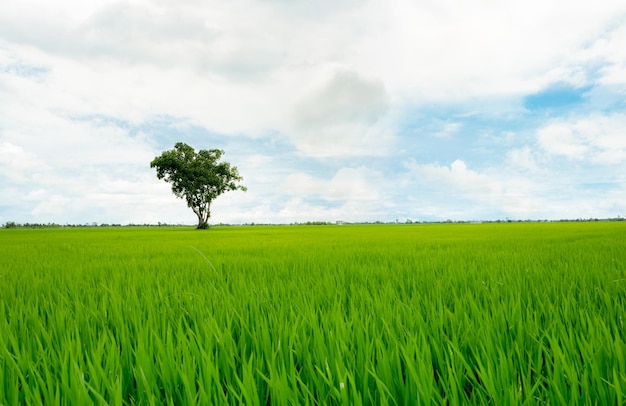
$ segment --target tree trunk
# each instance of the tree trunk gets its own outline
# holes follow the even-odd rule
[[[210,212],[207,207],[206,213],[202,215],[202,212],[196,212],[196,213],[198,217],[198,222],[197,229],[208,229],[209,227],[208,220],[210,216]]]

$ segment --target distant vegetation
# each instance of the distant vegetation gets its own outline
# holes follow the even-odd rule
[[[301,226],[281,227],[219,227],[206,234],[183,228],[95,228],[0,231],[0,404],[213,404],[496,404],[624,404],[626,400],[626,313],[626,224],[619,222],[550,223]]]
[[[414,221],[409,219],[402,221],[385,222],[381,221],[352,223],[343,221],[314,221],[298,222],[284,225],[335,225],[360,224],[364,225],[369,224],[440,224],[444,223],[449,224],[502,223],[519,223],[524,222],[528,223],[543,222],[587,222],[610,221],[626,221],[626,218],[618,216],[619,217],[601,219],[595,218],[589,218],[550,220],[538,220],[534,219],[518,220],[505,219],[477,221],[454,221],[450,220],[440,221]],[[130,223],[126,224],[122,224],[96,223],[96,222],[80,224],[37,223],[18,223],[13,221],[5,222],[2,227],[6,229],[19,228],[56,228],[67,227],[71,228],[92,227],[191,227],[191,225],[185,224],[175,224],[160,222],[153,224],[149,223],[137,224]],[[244,223],[243,226],[275,226],[281,224],[267,223]],[[222,223],[218,223],[217,226],[231,226],[235,224]]]
[[[190,227],[190,225],[161,223],[153,224],[131,224],[133,223],[125,224],[117,224],[99,223],[69,224],[47,223],[17,223],[12,221],[4,224],[3,228],[7,229],[24,228],[38,229],[41,228],[79,228],[102,227]]]

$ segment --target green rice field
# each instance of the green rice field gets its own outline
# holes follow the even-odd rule
[[[216,227],[203,231],[181,228],[0,229],[0,405],[65,405],[221,405],[324,405],[328,404],[379,405],[487,404],[498,405],[622,405],[626,400],[626,222],[446,224]]]

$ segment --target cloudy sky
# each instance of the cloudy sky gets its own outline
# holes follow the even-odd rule
[[[126,0],[2,0],[0,7],[0,222],[113,223],[196,223],[195,215],[148,166],[152,159],[181,140],[197,149],[224,148],[224,159],[237,166],[249,191],[220,195],[212,207],[212,223],[285,223],[311,221],[344,221],[548,219],[626,216],[626,3],[622,0],[573,1],[557,0],[331,0]]]

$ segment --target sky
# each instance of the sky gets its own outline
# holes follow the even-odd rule
[[[0,7],[0,222],[79,224],[197,223],[195,215],[150,168],[150,161],[180,141],[199,149],[223,148],[224,159],[237,167],[249,191],[227,192],[213,201],[211,223],[255,223],[407,221],[543,220],[626,217],[626,3],[622,0],[573,1],[557,0],[316,0],[126,0],[2,0]]]

